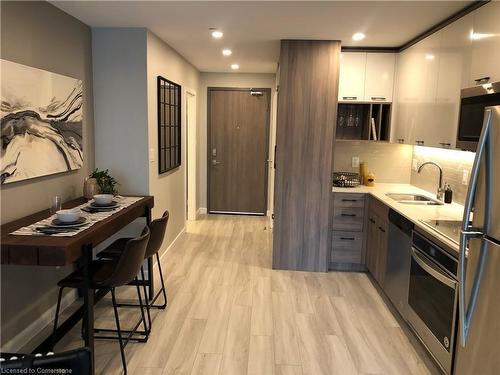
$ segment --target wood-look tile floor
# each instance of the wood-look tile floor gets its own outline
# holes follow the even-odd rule
[[[147,344],[131,343],[126,349],[129,375],[162,375],[185,374],[223,375],[378,374],[428,374],[429,371],[365,273],[318,273],[277,271],[271,269],[271,238],[266,219],[258,217],[207,216],[203,219],[189,224],[187,231],[162,259],[169,299],[168,309],[154,312],[153,331]],[[122,370],[117,342],[98,340],[96,344],[96,374],[121,374]],[[98,306],[96,312],[96,326],[114,327],[113,312],[108,300],[104,300]],[[60,350],[81,346],[78,326],[55,349]],[[121,320],[126,323],[138,317],[136,309],[121,309]],[[133,296],[134,288],[124,287],[120,292],[122,298]]]

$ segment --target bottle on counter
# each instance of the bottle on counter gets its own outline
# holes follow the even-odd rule
[[[450,185],[446,183],[445,182],[444,200],[445,203],[452,203],[452,198],[453,192]]]
[[[367,172],[368,167],[366,162],[361,162],[359,165],[360,183],[361,185],[365,184]]]
[[[369,171],[366,175],[365,180],[365,185],[371,187],[375,185],[375,175],[373,171]]]

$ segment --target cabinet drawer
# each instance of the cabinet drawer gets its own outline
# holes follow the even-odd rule
[[[364,208],[338,207],[334,207],[333,220],[333,230],[356,231],[363,231],[364,213]]]
[[[363,241],[363,237],[362,233],[358,232],[338,231],[334,231],[333,234],[331,258],[330,262],[341,263],[362,263]]]
[[[360,208],[364,207],[365,203],[365,194],[353,193],[334,193],[334,207],[355,207]]]

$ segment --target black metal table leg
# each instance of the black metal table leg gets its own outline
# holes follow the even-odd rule
[[[82,246],[82,257],[83,265],[84,285],[83,291],[84,301],[84,308],[82,324],[85,326],[84,335],[85,346],[89,348],[91,353],[91,363],[92,375],[93,375],[95,370],[94,367],[94,292],[91,286],[91,267],[93,258],[92,245],[90,244],[86,244]]]

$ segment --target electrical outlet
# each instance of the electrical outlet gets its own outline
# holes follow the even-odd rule
[[[352,167],[355,168],[359,167],[359,157],[357,156],[353,156],[352,159]]]
[[[463,170],[462,180],[462,184],[464,185],[468,185],[469,175],[469,170],[465,170],[467,169]]]
[[[413,171],[417,171],[418,169],[418,160],[415,158],[413,158],[412,161],[412,167]]]

